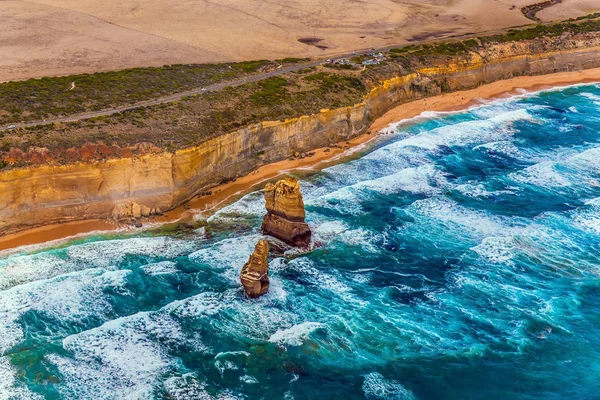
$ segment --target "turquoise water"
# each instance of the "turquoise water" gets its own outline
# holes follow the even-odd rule
[[[53,250],[10,256],[0,260],[0,399],[227,399],[231,398],[266,399],[600,399],[600,86],[579,86],[493,103],[457,114],[432,114],[413,125],[400,126],[359,159],[332,167],[301,182],[316,246],[313,252],[298,254],[272,242],[271,293],[257,300],[244,299],[237,275],[260,235],[259,228],[264,209],[261,193],[250,194],[211,217],[205,227],[182,237],[139,237],[116,240],[94,240]]]

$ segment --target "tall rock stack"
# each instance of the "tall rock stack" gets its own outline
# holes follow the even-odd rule
[[[308,247],[311,239],[311,232],[305,220],[305,212],[303,200],[298,181],[293,178],[286,178],[279,181],[274,185],[269,183],[265,188],[264,197],[266,201],[267,214],[263,218],[262,230],[263,234],[275,237],[291,245],[298,247]]]
[[[243,267],[240,274],[240,280],[244,288],[247,295],[252,298],[256,298],[267,293],[269,288],[268,266],[267,259],[269,251],[269,246],[267,241],[260,239],[255,248],[247,263]]]

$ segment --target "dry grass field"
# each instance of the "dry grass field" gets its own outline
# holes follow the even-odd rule
[[[520,7],[537,2],[530,0],[159,0],[35,0],[27,1],[3,0],[0,5],[3,28],[0,32],[0,81],[46,76],[112,70],[133,67],[183,63],[203,63],[291,57],[325,57],[358,49],[399,44],[422,39],[485,31],[530,23],[520,12]],[[540,12],[539,17],[545,19],[572,17],[600,10],[600,2],[596,0],[563,0],[562,4]]]
[[[549,21],[560,20],[570,18],[575,18],[582,15],[598,12],[600,8],[600,1],[596,0],[581,0],[577,1],[565,1],[562,3],[546,9],[538,13],[536,16],[545,21]]]

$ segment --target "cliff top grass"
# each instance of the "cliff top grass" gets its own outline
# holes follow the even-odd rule
[[[556,37],[566,33],[579,34],[600,31],[600,21],[595,17],[549,25],[539,25],[492,36],[408,46],[387,52],[387,62],[362,68],[336,69],[326,65],[307,68],[266,79],[153,106],[136,108],[125,112],[68,123],[49,124],[0,132],[0,152],[5,158],[11,148],[26,152],[33,148],[48,148],[58,162],[80,161],[83,153],[78,150],[88,143],[103,143],[108,146],[129,147],[143,143],[150,144],[161,150],[171,151],[197,145],[210,138],[265,120],[281,120],[316,113],[325,108],[330,109],[358,104],[375,84],[390,77],[407,74],[425,66],[446,65],[450,58],[461,58],[468,62],[474,52],[482,52],[493,43],[507,43],[544,37]],[[37,85],[48,88],[44,95],[52,101],[46,105],[48,114],[54,115],[58,106],[66,113],[71,107],[85,110],[101,108],[121,102],[133,102],[171,93],[178,88],[190,88],[209,83],[253,74],[280,64],[264,61],[246,63],[200,66],[171,66],[157,69],[149,68],[80,76],[75,84],[84,85],[89,78],[88,90],[75,94],[68,90],[73,77],[47,78],[33,81],[15,82],[0,85],[0,107],[17,103],[22,109],[20,115],[39,115],[41,98],[32,94]],[[433,85],[410,88],[423,96],[450,90],[445,82],[437,82]],[[6,101],[7,89],[10,85],[24,91],[29,90],[29,97],[10,96],[12,103]],[[123,155],[108,151],[90,150],[94,159]],[[60,92],[61,99],[70,107],[52,99],[52,90]],[[33,161],[11,161],[10,166],[21,166]],[[92,90],[100,92],[98,98],[87,99]],[[65,153],[67,149],[75,149],[70,155]],[[68,99],[73,94],[78,100]],[[286,62],[304,61],[294,59]]]
[[[214,84],[240,78],[275,69],[282,64],[292,64],[309,61],[303,58],[287,58],[281,60],[269,61],[263,60],[222,64],[166,65],[162,67],[138,68],[90,74],[71,75],[62,77],[49,77],[19,81],[13,81],[0,84],[0,124],[41,120],[128,105]]]

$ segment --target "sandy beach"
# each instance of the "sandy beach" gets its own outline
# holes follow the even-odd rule
[[[522,94],[524,90],[528,92],[534,92],[551,88],[585,83],[600,82],[600,68],[582,71],[566,72],[534,77],[518,77],[481,86],[475,89],[445,94],[415,101],[401,105],[389,111],[373,123],[368,132],[346,142],[339,143],[339,148],[327,149],[323,148],[315,150],[314,155],[303,159],[287,160],[263,166],[249,174],[232,182],[214,187],[211,195],[193,198],[187,205],[170,211],[161,217],[155,218],[146,222],[146,227],[154,227],[166,223],[191,221],[198,214],[209,215],[225,205],[247,193],[260,188],[260,184],[295,170],[305,170],[318,171],[330,165],[346,160],[376,137],[378,132],[395,123],[416,117],[426,111],[457,111],[479,104],[484,100],[500,99]],[[99,220],[85,220],[41,227],[13,234],[0,238],[0,251],[81,236],[92,233],[116,231],[120,230],[136,232],[133,228]]]

